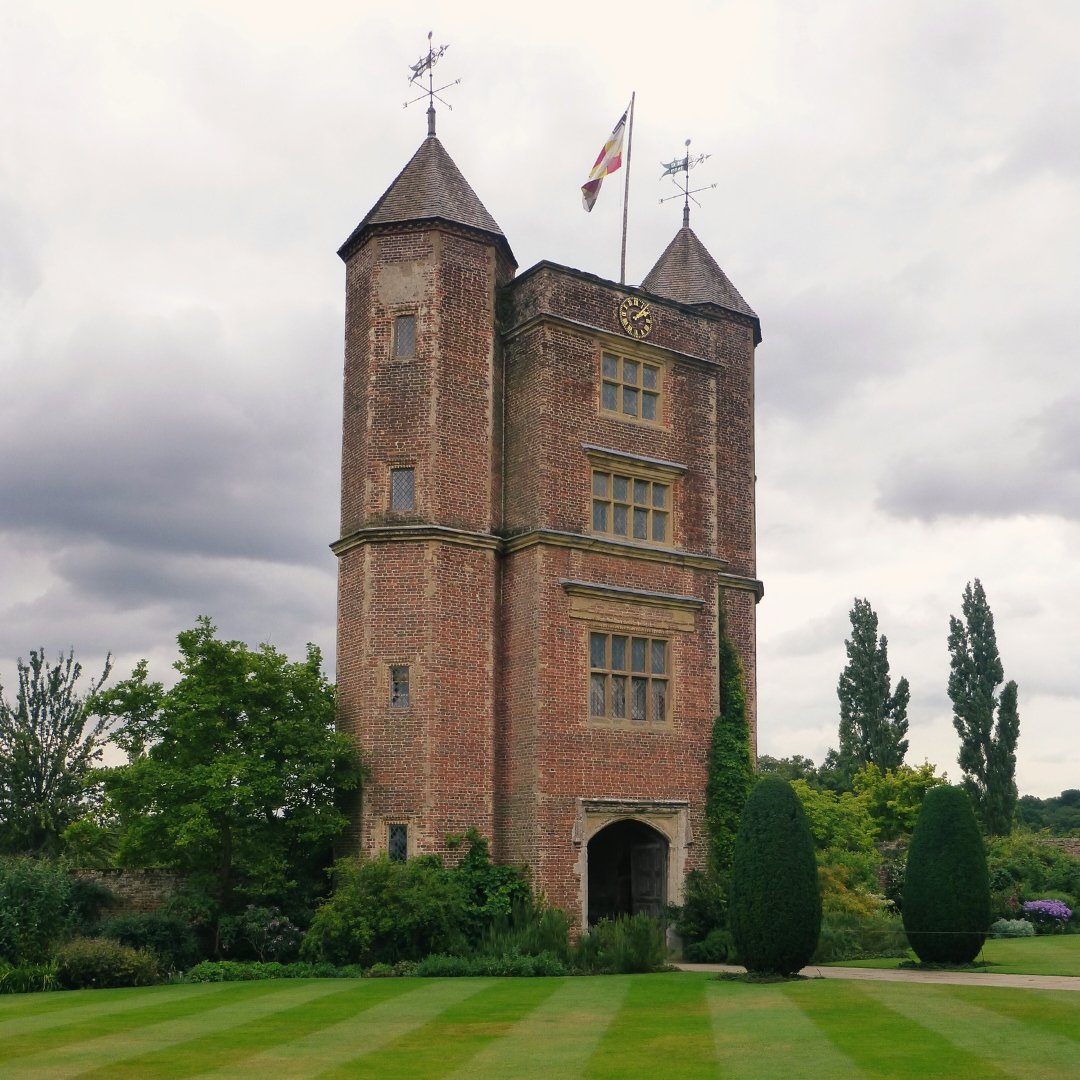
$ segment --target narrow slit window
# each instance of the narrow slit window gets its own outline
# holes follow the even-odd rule
[[[406,511],[415,509],[415,473],[413,468],[395,468],[390,470],[390,506],[393,511]]]
[[[411,314],[397,316],[394,321],[393,350],[393,358],[402,359],[415,358],[416,334],[416,316]]]
[[[408,853],[408,828],[406,824],[395,823],[388,825],[387,846],[387,851],[390,861],[397,862],[406,862]]]
[[[410,690],[409,669],[408,665],[396,665],[390,667],[390,708],[408,708],[410,703]]]

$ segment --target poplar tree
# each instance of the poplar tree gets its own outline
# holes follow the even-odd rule
[[[1015,779],[1016,750],[1019,728],[1017,683],[1010,680],[997,692],[1005,677],[997,645],[993,617],[981,582],[967,583],[962,600],[963,620],[951,616],[948,643],[951,667],[947,691],[953,705],[953,722],[960,739],[958,762],[964,774],[963,786],[967,790],[984,831],[989,835],[1006,835],[1011,831],[1018,795]]]
[[[840,706],[839,761],[850,774],[867,764],[874,763],[882,772],[897,768],[902,764],[908,748],[906,736],[908,728],[907,711],[910,695],[908,680],[901,677],[894,693],[891,685],[887,638],[878,634],[878,618],[868,600],[856,598],[849,615],[852,629],[851,637],[845,641],[847,663],[839,678],[837,690]]]
[[[82,669],[71,652],[49,665],[43,649],[29,651],[29,661],[17,660],[18,687],[13,702],[6,699],[0,686],[0,852],[55,855],[59,852],[61,832],[92,808],[101,782],[95,767],[101,758],[109,720],[101,719],[88,723],[87,702],[108,678],[112,660],[106,659],[103,676],[91,685],[85,697],[76,692]]]

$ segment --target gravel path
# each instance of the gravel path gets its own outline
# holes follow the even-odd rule
[[[1001,974],[982,972],[925,971],[901,969],[821,967],[805,967],[800,973],[803,977],[816,978],[983,986],[1080,991],[1080,977],[1015,974]],[[740,966],[712,964],[677,964],[677,969],[687,971],[744,973],[745,969]]]

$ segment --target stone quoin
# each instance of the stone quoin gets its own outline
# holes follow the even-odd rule
[[[427,852],[456,858],[447,838],[474,827],[490,839],[496,860],[529,866],[535,886],[582,925],[619,912],[652,911],[681,900],[684,874],[706,860],[703,811],[708,751],[717,704],[718,603],[723,605],[746,672],[751,744],[755,746],[755,607],[762,593],[755,566],[754,351],[761,335],[757,318],[687,223],[636,289],[545,260],[519,275],[508,241],[431,130],[415,154],[338,252],[347,266],[340,535],[337,664],[340,727],[356,736],[370,769],[349,837],[354,851],[400,858]]]

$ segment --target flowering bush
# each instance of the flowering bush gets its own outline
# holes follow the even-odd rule
[[[1031,920],[1041,932],[1062,932],[1072,916],[1072,910],[1063,902],[1058,900],[1045,899],[1025,902],[1023,908],[1025,917]]]
[[[997,938],[1029,937],[1035,935],[1035,929],[1033,924],[1025,919],[1006,919],[1002,918],[995,921],[990,928],[990,937]]]
[[[301,931],[275,907],[261,907],[250,905],[240,915],[222,918],[220,929],[222,944],[225,950],[232,953],[254,955],[260,962],[292,960],[298,951],[302,935]]]

